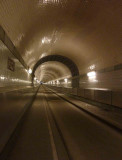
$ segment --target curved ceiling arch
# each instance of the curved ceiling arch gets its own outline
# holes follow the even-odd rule
[[[121,19],[121,1],[111,0],[112,1],[104,0],[91,0],[93,1],[87,0],[56,0],[25,0],[27,1],[19,0],[4,0],[0,2],[0,23],[2,27],[14,45],[16,49],[20,54],[28,67],[32,68],[40,58],[42,58],[43,54],[50,55],[59,53],[73,60],[78,67],[80,74],[85,74],[90,71],[90,66],[94,65],[96,70],[104,69],[121,63],[122,56],[121,51]]]
[[[41,65],[46,62],[52,61],[56,61],[62,63],[69,68],[69,69],[71,73],[72,77],[77,76],[79,75],[79,71],[77,65],[70,59],[64,56],[60,55],[50,55],[46,56],[42,58],[38,61],[37,62],[34,66],[33,68],[32,75],[32,83],[33,81],[34,75],[37,68]]]
[[[71,73],[68,67],[62,63],[54,61],[49,61],[44,63],[36,69],[35,73],[35,77],[40,81],[47,82],[52,80],[55,79],[53,80],[57,79],[55,80],[60,79],[66,77],[71,77]],[[51,78],[46,79],[45,76],[45,74],[51,74],[51,72],[54,76],[53,79],[52,78],[50,79]]]

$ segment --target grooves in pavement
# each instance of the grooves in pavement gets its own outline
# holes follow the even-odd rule
[[[121,135],[109,127],[102,123],[96,119],[90,116],[84,112],[73,106],[73,104],[69,104],[69,103],[56,96],[53,92],[50,91],[50,93],[47,93],[47,97],[48,103],[50,107],[58,125],[59,126],[63,136],[66,144],[73,160],[83,160],[81,159],[90,160],[121,160],[122,156],[121,147],[122,149],[122,135]]]
[[[122,145],[122,137],[106,126],[81,111],[65,101],[64,101],[51,92],[50,93],[46,92],[48,103],[52,112],[61,131],[63,136],[71,155],[73,160],[83,160],[81,159],[90,160],[109,160],[107,159],[116,160],[121,160],[122,155],[121,151]],[[27,115],[18,139],[13,150],[9,156],[7,160],[23,160],[27,159],[32,160],[54,160],[50,138],[49,130],[47,120],[45,109],[45,102],[44,93],[38,93],[35,101],[33,105]],[[64,157],[60,160],[66,160]],[[41,86],[40,91],[41,91],[42,87]],[[57,150],[57,145],[56,148]]]
[[[26,116],[25,119],[24,123],[18,136],[18,138],[14,147],[12,151],[8,156],[7,160],[28,160],[26,159],[33,160],[53,160],[52,147],[51,149],[50,137],[47,123],[47,119],[45,111],[45,107],[44,102],[43,93],[41,93],[41,89],[43,88],[40,88],[39,92],[38,92],[35,100],[32,106]]]

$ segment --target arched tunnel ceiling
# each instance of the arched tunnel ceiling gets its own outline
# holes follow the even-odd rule
[[[65,0],[2,0],[0,2],[0,23],[6,32],[29,67],[33,68],[33,67],[39,59],[46,55],[55,54],[60,54],[68,57],[76,63],[78,67],[81,74],[87,72],[90,65],[95,65],[96,69],[100,69],[121,63],[122,56],[121,51],[122,51],[121,42],[121,30],[122,26],[121,19],[121,1],[117,0]]]
[[[38,67],[35,73],[35,77],[37,77],[37,79],[41,81],[46,82],[49,80],[47,79],[54,80],[55,80],[59,78],[60,77],[66,77],[68,74],[69,78],[71,75],[70,70],[63,64],[59,62],[55,62],[51,61],[53,62],[46,62],[42,64],[42,65]]]
[[[65,56],[59,55],[47,55],[49,56],[45,56],[38,60],[36,64],[34,65],[32,73],[32,83],[33,81],[33,77],[34,79],[36,69],[41,65],[46,62],[52,61],[53,62],[59,62],[63,64],[70,70],[71,74],[72,77],[79,76],[79,71],[77,66],[72,60]],[[57,67],[56,69],[58,74],[58,66],[54,66]],[[67,74],[68,76],[68,72],[66,72]],[[47,62],[46,64],[48,64]]]

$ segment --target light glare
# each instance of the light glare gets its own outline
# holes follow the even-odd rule
[[[59,80],[57,80],[57,84],[59,84]]]
[[[29,68],[28,73],[31,74],[32,72],[31,68],[30,70]]]
[[[89,77],[96,77],[96,72],[94,71],[90,72],[88,72],[87,75]]]
[[[43,37],[45,38],[42,38],[42,44],[49,44],[51,41],[51,39],[47,37]]]
[[[64,80],[66,84],[68,81],[68,79],[66,78]]]

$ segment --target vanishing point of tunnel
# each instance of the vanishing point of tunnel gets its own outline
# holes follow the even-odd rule
[[[0,160],[122,160],[122,0],[0,0]]]

